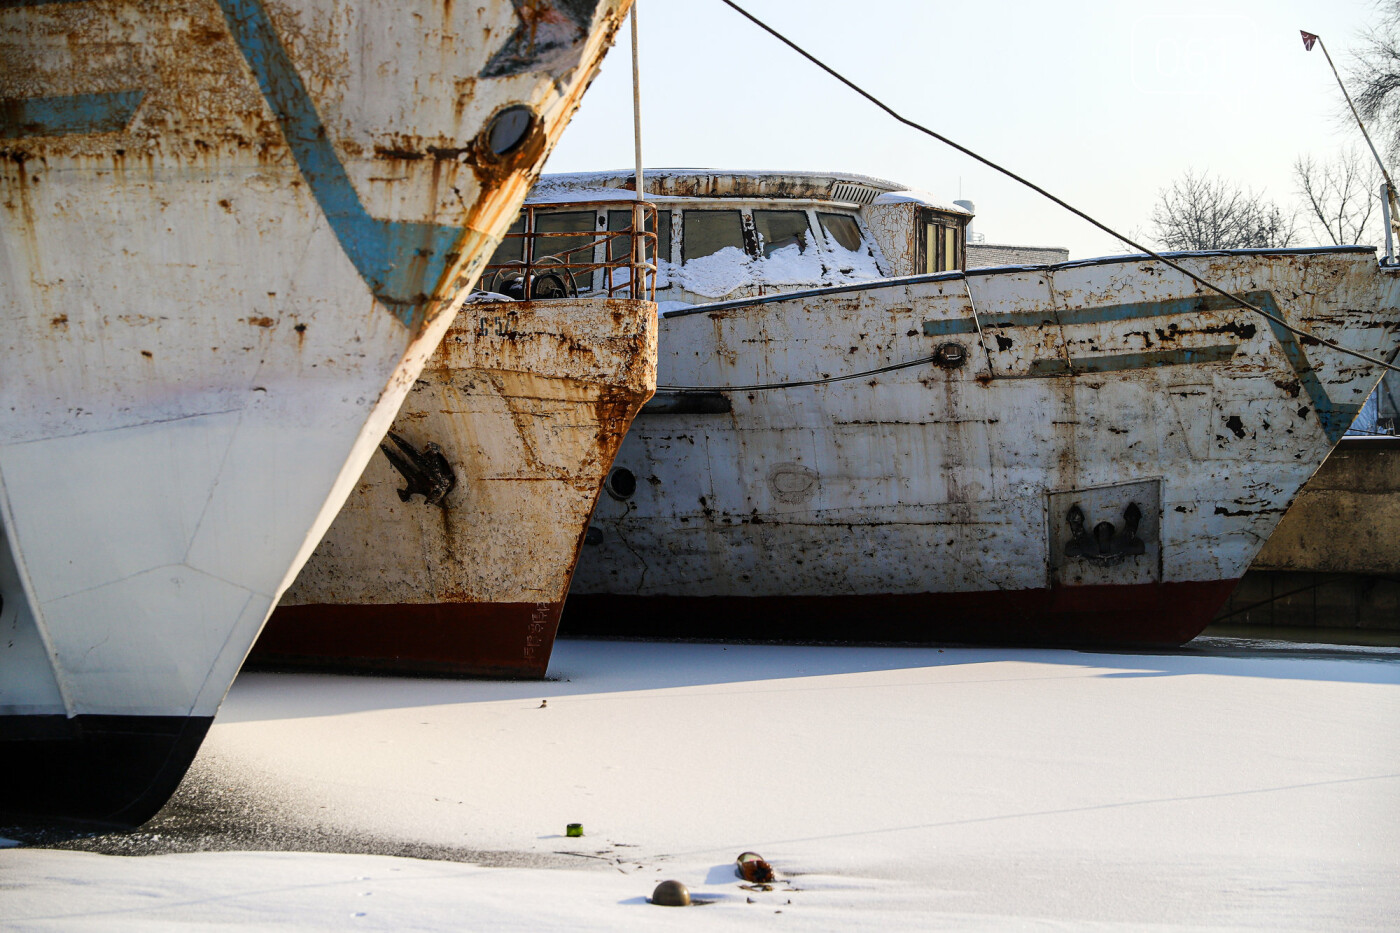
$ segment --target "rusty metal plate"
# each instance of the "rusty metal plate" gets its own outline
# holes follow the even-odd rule
[[[1052,584],[1069,586],[1148,583],[1161,581],[1161,482],[1160,478],[1085,489],[1054,492],[1047,494],[1048,558]]]

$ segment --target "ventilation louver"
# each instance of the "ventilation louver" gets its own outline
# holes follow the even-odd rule
[[[834,183],[831,189],[831,196],[833,200],[867,205],[873,202],[880,193],[877,189],[858,184],[844,183]]]

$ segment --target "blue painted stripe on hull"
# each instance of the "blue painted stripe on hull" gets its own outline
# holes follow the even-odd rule
[[[1004,375],[997,378],[1053,378],[1079,373],[1124,371],[1166,365],[1220,362],[1233,358],[1235,347],[1231,347],[1228,355],[1222,355],[1225,345],[1194,350],[1153,351],[1107,356],[1033,361],[1027,374]],[[1203,312],[1229,311],[1237,308],[1241,314],[1253,314],[1222,295],[1212,295],[1061,310],[1058,318],[1067,326],[1151,319]],[[1330,442],[1336,443],[1354,421],[1362,405],[1334,401],[1323,386],[1295,334],[1271,320],[1270,327]],[[1057,320],[1041,311],[1003,315],[983,325],[985,329],[1056,326]],[[977,335],[977,322],[972,317],[924,321],[922,327],[925,336]],[[1242,294],[1245,299],[1275,317],[1284,316],[1271,292],[1259,290]]]
[[[1074,374],[1103,373],[1171,366],[1223,362],[1231,359],[1238,348],[1237,344],[1140,352],[1066,359],[1061,358],[1036,360],[1031,364],[1028,374],[1000,378],[1041,378]]]
[[[0,100],[0,137],[5,139],[119,132],[128,127],[146,92],[138,89],[115,92]]]
[[[1334,444],[1338,442],[1356,418],[1361,408],[1361,403],[1347,404],[1333,401],[1321,382],[1294,334],[1271,320],[1270,326],[1293,370],[1312,404],[1313,409],[1328,439]],[[1277,313],[1275,308],[1265,308],[1272,313]]]
[[[977,334],[978,330],[975,321],[969,317],[959,319],[948,319],[933,321],[924,321],[922,325],[922,331],[925,336],[944,336]]]
[[[1054,311],[1039,311],[1007,314],[998,316],[989,315],[983,322],[983,327],[1028,327],[1062,325],[1067,326],[1125,321],[1156,317],[1175,316],[1200,312],[1216,312],[1233,310],[1248,312],[1232,300],[1219,295],[1207,295],[1152,301],[1136,302],[1065,309],[1058,312],[1058,320]],[[1272,295],[1264,291],[1252,291],[1241,295],[1245,300],[1262,307],[1265,301],[1272,301]],[[1272,313],[1278,312],[1267,308]]]
[[[1189,313],[1227,311],[1235,307],[1244,314],[1248,311],[1222,296],[1214,295],[1068,309],[1058,312],[1042,311],[990,314],[983,318],[983,328],[990,329],[1020,327],[1069,326],[1184,315]],[[924,335],[935,336],[978,333],[977,322],[971,317],[924,321],[922,326]],[[1242,296],[1247,300],[1275,314],[1279,312],[1270,292],[1252,291]]]
[[[344,250],[377,299],[389,306],[404,325],[414,327],[426,302],[430,301],[444,272],[457,258],[454,250],[463,231],[457,227],[429,223],[375,220],[368,214],[335,151],[308,92],[260,0],[218,0],[233,35],[277,119],[301,171]]]

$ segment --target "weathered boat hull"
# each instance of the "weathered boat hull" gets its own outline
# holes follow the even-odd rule
[[[256,662],[287,666],[522,677],[545,676],[563,604],[591,511],[624,434],[655,386],[656,305],[648,300],[587,299],[479,304],[466,307],[405,402],[392,430],[420,449],[436,442],[456,472],[456,486],[439,505],[398,495],[405,482],[386,457],[373,458],[356,489],[268,623],[250,658]]]
[[[816,383],[721,392],[725,403],[701,412],[672,404],[641,415],[616,461],[641,479],[627,502],[601,500],[592,520],[597,544],[584,549],[563,623],[565,632],[1078,644],[1176,644],[1190,639],[1211,619],[1301,486],[1337,441],[1380,376],[1380,368],[1300,338],[1146,258],[1124,257],[1055,266],[918,277],[697,307],[661,318],[659,389]],[[1179,261],[1311,333],[1372,354],[1393,352],[1397,342],[1397,276],[1376,266],[1372,251],[1343,249],[1182,255]],[[926,359],[949,346],[944,362],[874,372],[902,361]]]
[[[1334,452],[1305,485],[1250,567],[1258,570],[1400,575],[1400,542],[1394,533],[1400,516],[1400,437],[1345,437]]]
[[[1394,532],[1400,522],[1400,436],[1347,436],[1306,483],[1228,601],[1218,620],[1224,624],[1277,627],[1324,627],[1344,629],[1400,630],[1397,594],[1400,590],[1400,542]]]
[[[264,620],[337,511],[505,228],[587,85],[629,2],[441,5],[427,0],[187,0],[161,4],[92,0],[85,2],[0,4],[0,310],[5,325],[0,372],[0,594],[0,740],[10,789],[0,804],[5,814],[138,823],[151,816],[177,784]]]

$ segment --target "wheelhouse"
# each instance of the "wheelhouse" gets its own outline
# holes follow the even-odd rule
[[[482,288],[535,298],[614,294],[635,275],[654,275],[655,300],[689,304],[893,276],[957,270],[965,267],[967,212],[885,182],[860,176],[807,173],[756,173],[663,170],[646,173],[647,208],[638,214],[631,175],[620,173],[544,176],[488,267]],[[525,277],[531,280],[530,291],[520,291]]]

